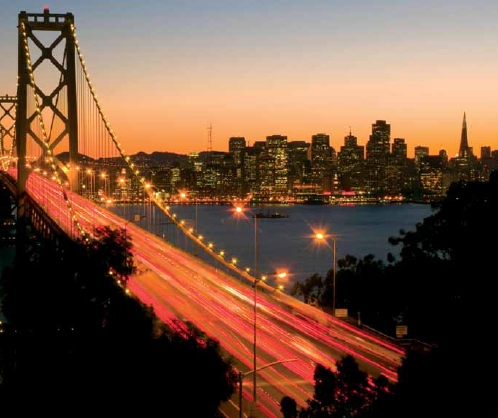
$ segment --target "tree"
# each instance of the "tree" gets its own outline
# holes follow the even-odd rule
[[[108,226],[95,227],[93,243],[87,245],[90,257],[93,257],[95,261],[99,263],[97,267],[101,270],[104,275],[110,271],[126,286],[129,276],[135,273],[136,269],[132,252],[132,242],[130,236],[126,234],[125,228],[119,229],[113,229]]]
[[[416,416],[416,411],[420,411],[426,416],[465,416],[496,417],[498,409],[498,383],[494,377],[498,375],[498,361],[496,357],[498,343],[490,331],[495,328],[498,316],[495,300],[496,274],[494,260],[498,251],[498,241],[488,238],[498,236],[498,171],[493,171],[488,182],[460,182],[452,184],[446,196],[435,213],[416,226],[416,230],[404,233],[391,242],[402,244],[401,259],[395,266],[397,275],[404,279],[399,294],[406,304],[406,318],[412,335],[437,345],[428,355],[408,354],[399,372],[400,381],[397,393],[398,403]]]
[[[325,418],[360,418],[375,417],[374,412],[387,410],[385,405],[389,395],[390,387],[386,378],[380,376],[370,383],[366,372],[360,370],[357,362],[351,355],[347,355],[337,362],[335,372],[319,364],[315,368],[314,378],[315,382],[314,394],[312,399],[308,400],[308,407],[302,413],[302,417]]]
[[[297,405],[296,401],[292,398],[288,396],[285,396],[281,399],[280,403],[281,409],[280,409],[283,415],[283,418],[297,418],[298,411],[297,410]]]
[[[323,395],[325,375],[332,373],[322,367],[314,373],[322,378],[315,380],[315,394],[306,411],[307,416],[352,416],[393,418],[398,417],[498,417],[498,382],[496,378],[498,374],[498,341],[494,336],[498,315],[495,292],[497,278],[495,260],[498,249],[498,171],[493,171],[488,182],[461,182],[452,184],[445,198],[434,213],[415,226],[415,231],[400,231],[400,236],[388,240],[395,245],[401,244],[400,260],[388,259],[388,266],[370,254],[359,260],[349,255],[338,262],[340,269],[337,274],[338,295],[349,308],[362,313],[362,319],[390,332],[398,320],[408,325],[410,337],[431,343],[421,345],[424,349],[409,350],[398,372],[399,382],[391,387],[380,377],[374,380],[374,388],[363,397],[364,375],[359,372],[351,359],[337,365],[333,401]]]
[[[209,338],[191,326],[185,334],[176,334],[156,317],[153,310],[125,291],[124,283],[133,270],[133,263],[129,262],[130,247],[127,241],[120,240],[120,233],[104,228],[94,241],[75,243],[54,244],[49,241],[31,240],[19,258],[20,263],[2,273],[1,282],[5,295],[2,302],[8,322],[0,336],[0,401],[3,411],[15,411],[16,417],[31,414],[48,414],[52,416],[85,415],[117,415],[135,413],[150,415],[157,413],[159,398],[166,414],[173,416],[192,416],[215,417],[220,403],[229,399],[236,389],[237,376],[231,364],[231,359],[224,356],[217,341]],[[110,268],[116,274],[110,275]]]
[[[360,417],[362,413],[369,408],[373,401],[373,394],[370,390],[367,373],[360,370],[357,361],[350,355],[345,355],[337,364],[337,385],[335,393],[336,407],[336,416],[340,417],[344,416],[349,417]]]
[[[313,398],[307,401],[309,406],[307,409],[308,415],[319,418],[331,417],[335,409],[335,394],[337,386],[337,381],[336,376],[332,370],[318,363],[315,368],[314,377],[314,383],[315,381]]]
[[[301,283],[296,282],[290,290],[290,294],[293,296],[302,296],[305,303],[317,302],[319,300],[321,293],[323,289],[323,281],[320,275],[316,273],[306,279]]]

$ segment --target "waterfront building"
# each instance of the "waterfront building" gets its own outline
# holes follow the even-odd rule
[[[245,195],[250,194],[254,195],[259,193],[259,162],[260,156],[264,148],[260,147],[250,146],[245,147],[245,154],[243,164],[244,192]]]
[[[235,171],[235,188],[237,197],[243,197],[245,191],[244,188],[244,160],[246,145],[246,141],[244,137],[230,137],[229,140],[229,153],[233,160]]]
[[[408,185],[407,166],[407,145],[404,138],[394,138],[393,140],[391,156],[389,161],[387,173],[387,186],[386,190],[388,194],[392,196],[401,194],[402,190],[406,189]]]
[[[288,144],[288,159],[289,171],[288,175],[289,181],[289,190],[294,190],[294,186],[298,184],[300,185],[305,184],[309,185],[311,182],[311,163],[308,157],[310,150],[310,143],[305,141],[290,141]]]
[[[317,133],[319,134],[312,135],[310,152],[311,166],[312,172],[311,177],[312,184],[315,184],[315,193],[320,193],[326,191],[331,192],[331,181],[333,160],[332,155],[332,150],[330,146],[330,136],[324,133]]]
[[[246,145],[246,141],[244,137],[230,137],[229,140],[229,153],[232,157],[235,165],[236,171],[236,178],[243,178],[243,169],[242,171],[243,164]]]
[[[367,169],[366,178],[366,187],[368,192],[375,196],[383,196],[388,189],[388,176],[387,170],[390,154],[390,125],[384,120],[377,120],[372,126],[372,132],[367,143],[366,150],[366,165]]]
[[[268,201],[272,197],[278,195],[276,188],[276,158],[272,156],[267,152],[261,152],[259,159],[259,164],[258,168],[259,174],[259,186],[258,191],[256,194],[261,200]]]
[[[352,190],[357,191],[361,191],[364,187],[364,146],[358,145],[356,136],[353,136],[350,129],[349,135],[344,138],[344,144],[340,149],[338,156],[338,168],[339,182],[341,190],[348,191]]]
[[[428,155],[421,158],[419,172],[421,183],[424,190],[424,197],[426,201],[434,200],[438,200],[442,198],[446,190],[444,189],[443,180],[444,166],[443,161],[440,155]]]
[[[289,191],[288,184],[288,159],[287,140],[287,136],[281,135],[272,135],[266,137],[266,145],[268,158],[264,160],[261,160],[262,169],[267,169],[267,167],[263,167],[263,162],[271,162],[274,168],[273,182],[274,180],[273,189],[274,195],[280,196],[284,195],[287,196]],[[263,176],[261,178],[263,181]]]

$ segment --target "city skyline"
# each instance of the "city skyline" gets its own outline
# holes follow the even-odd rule
[[[385,119],[391,126],[391,138],[404,138],[408,146],[408,156],[413,157],[415,146],[428,146],[432,155],[444,148],[450,157],[458,154],[463,115],[467,116],[468,144],[478,156],[483,145],[498,150],[498,85],[494,80],[498,64],[491,51],[498,31],[494,24],[498,15],[498,5],[491,1],[466,2],[460,1],[435,5],[428,1],[412,2],[378,1],[375,5],[362,1],[346,5],[315,1],[304,4],[296,1],[279,2],[191,1],[165,5],[153,1],[85,2],[84,7],[78,2],[56,0],[44,5],[32,0],[22,0],[3,6],[0,22],[4,39],[1,44],[0,93],[14,95],[17,72],[17,19],[20,11],[42,12],[45,5],[54,13],[73,13],[79,42],[94,86],[110,123],[127,153],[163,151],[185,154],[208,149],[208,126],[212,125],[212,150],[227,151],[229,137],[242,136],[250,144],[275,134],[286,135],[289,141],[302,140],[309,142],[313,134],[324,133],[330,135],[330,144],[338,151],[350,129],[360,144],[367,144],[373,123]]]

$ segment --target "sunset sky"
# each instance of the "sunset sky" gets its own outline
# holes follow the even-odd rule
[[[498,0],[423,0],[413,1],[391,0],[298,0],[55,0],[44,2],[29,0],[3,1],[0,5],[0,95],[15,94],[17,71],[17,24],[19,11],[42,12],[45,5],[54,13],[73,13],[79,42],[94,86],[109,121],[127,153],[161,151],[184,153],[207,150],[208,144],[208,126],[212,124],[212,146],[214,150],[227,151],[229,136],[244,136],[250,144],[273,134],[287,135],[288,140],[310,140],[314,133],[330,134],[332,146],[338,151],[350,129],[360,144],[365,146],[374,122],[380,118],[391,124],[391,138],[405,137],[410,158],[416,145],[428,146],[432,155],[445,148],[451,157],[458,152],[463,114],[467,115],[469,144],[480,157],[480,146],[489,145],[494,151],[498,146]]]

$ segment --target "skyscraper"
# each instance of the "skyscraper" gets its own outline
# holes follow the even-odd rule
[[[468,136],[466,118],[466,114],[464,111],[463,119],[459,151],[458,156],[452,159],[451,164],[454,171],[454,176],[453,181],[462,180],[468,181],[477,180],[478,176],[477,163],[477,158],[473,154],[472,148],[468,145]]]
[[[420,167],[421,160],[425,157],[429,155],[429,147],[425,146],[416,146],[414,149],[415,161],[415,165],[418,170]]]
[[[243,163],[244,152],[246,145],[246,141],[244,137],[229,137],[229,152],[232,156],[236,167],[238,168],[242,167]],[[238,177],[242,176],[238,172]]]
[[[242,178],[242,170],[244,157],[244,153],[246,146],[246,141],[244,137],[229,137],[229,153],[232,157],[236,168],[236,178]]]
[[[229,137],[229,154],[232,156],[235,169],[235,182],[236,194],[242,197],[245,191],[243,187],[244,183],[244,160],[246,145],[246,141],[244,137]]]
[[[342,190],[360,190],[362,185],[363,176],[364,146],[357,145],[357,137],[352,135],[351,130],[348,135],[344,139],[344,144],[340,149],[338,156],[338,168],[341,186]]]
[[[464,112],[462,128],[460,145],[459,152],[459,157],[462,158],[466,159],[470,157],[471,156],[471,152],[469,148],[468,141],[467,130],[466,117],[466,113]]]
[[[274,193],[282,195],[288,193],[288,159],[287,140],[287,136],[279,135],[270,135],[272,136],[267,136],[266,141],[267,153],[269,157],[274,160]]]
[[[482,146],[481,149],[481,159],[486,158],[491,158],[491,147],[489,146]]]
[[[396,163],[401,165],[405,163],[407,158],[407,145],[404,138],[394,138],[392,146],[392,154],[393,158]]]
[[[383,194],[387,189],[387,168],[390,155],[390,124],[387,124],[385,120],[377,120],[375,124],[372,124],[372,132],[366,146],[367,170],[367,190],[376,195]]]
[[[330,178],[332,169],[332,154],[330,144],[330,136],[324,133],[320,133],[312,135],[311,146],[311,155],[310,157],[312,169],[312,181],[318,189],[316,190],[321,192],[324,188],[324,179]]]

